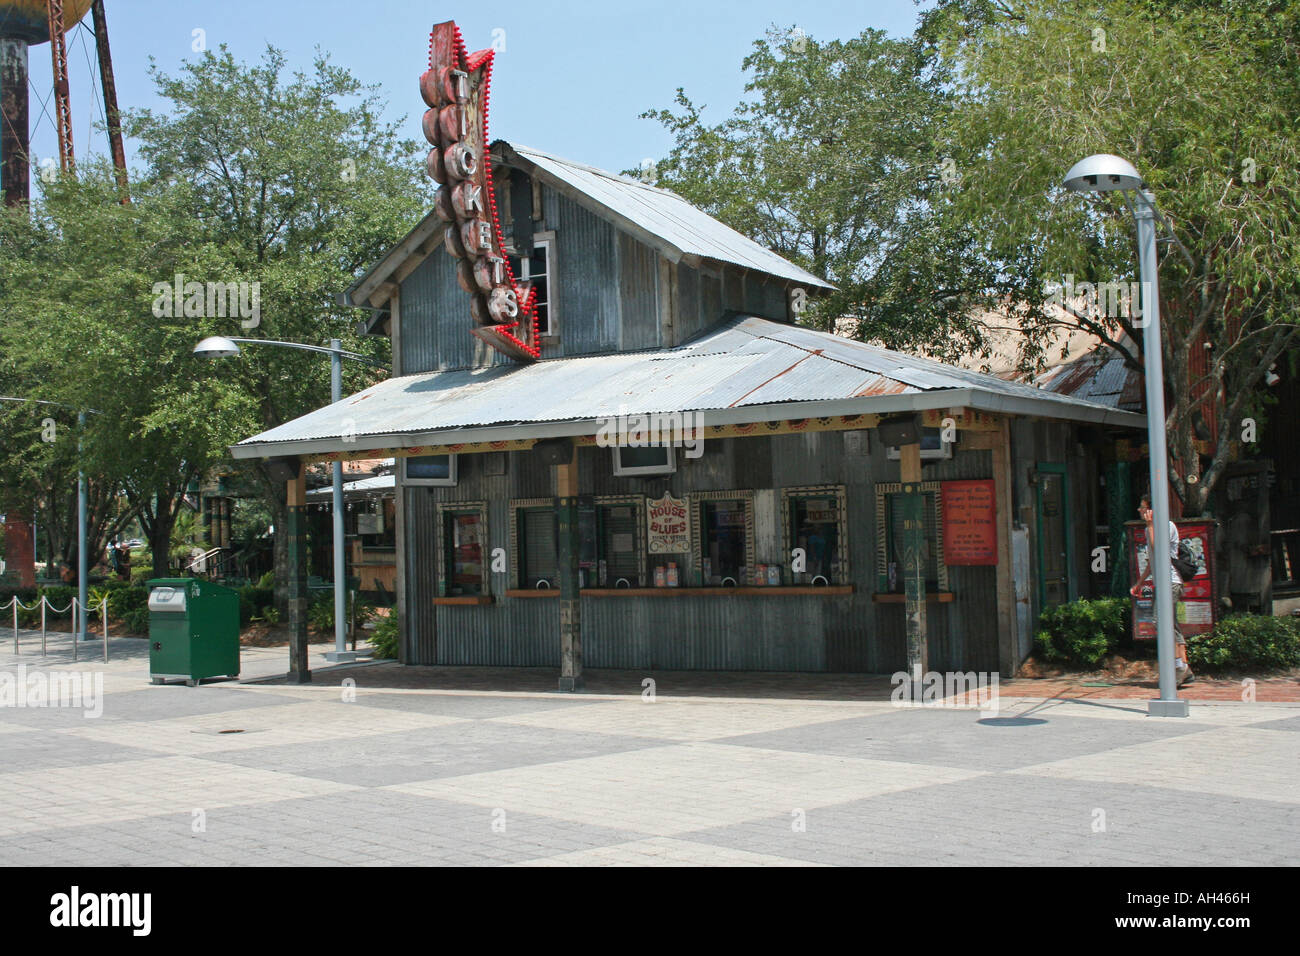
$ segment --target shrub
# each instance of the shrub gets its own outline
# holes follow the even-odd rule
[[[255,609],[255,614],[267,606],[274,603],[274,593],[272,588],[265,588],[258,586],[247,585],[237,588],[242,599],[248,599]]]
[[[262,618],[267,624],[273,626],[278,624],[280,620],[280,611],[273,605],[269,605],[262,610]]]
[[[77,594],[77,587],[62,585],[40,587],[40,592],[44,594],[51,608],[47,611],[47,619],[71,619],[71,601]],[[54,608],[65,609],[57,613]]]
[[[398,620],[395,610],[385,616],[378,618],[375,628],[370,633],[369,641],[373,649],[373,656],[377,658],[398,658]]]
[[[1245,670],[1266,671],[1300,666],[1300,620],[1258,615],[1238,614],[1222,619],[1210,634],[1189,636],[1187,650],[1189,661],[1193,668],[1211,672],[1229,670]]]
[[[274,570],[269,570],[258,580],[257,587],[263,589],[273,589],[275,582]]]
[[[149,589],[142,587],[126,586],[110,589],[109,594],[109,618],[121,621],[131,612],[141,608],[147,608]]]
[[[37,606],[39,601],[39,590],[34,587],[29,588],[12,585],[0,586],[0,607],[5,609],[0,615],[0,626],[11,625],[13,620],[10,602],[15,598],[23,606],[19,608],[18,619],[21,627],[31,627],[39,623],[40,617],[39,610],[31,611],[26,608]]]
[[[1128,599],[1114,598],[1103,598],[1095,600],[1080,599],[1044,611],[1040,617],[1040,628],[1035,637],[1035,646],[1039,654],[1046,660],[1078,665],[1095,665],[1110,653],[1126,633],[1130,603]]]
[[[307,613],[307,619],[308,625],[311,629],[321,631],[332,630],[334,626],[334,601],[332,593],[319,597],[308,606]]]
[[[150,617],[147,605],[133,608],[125,613],[122,618],[122,625],[128,633],[143,635],[149,634]]]

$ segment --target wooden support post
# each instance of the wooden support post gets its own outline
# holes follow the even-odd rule
[[[305,468],[299,461],[297,476],[287,482],[287,546],[290,575],[288,585],[288,603],[290,632],[290,680],[295,683],[311,682],[308,654],[307,612],[308,604],[306,539],[307,515]]]
[[[1009,678],[1013,676],[1020,662],[1011,534],[1014,517],[1012,502],[1012,471],[1010,449],[1009,422],[1004,418],[993,436],[992,455],[994,484],[995,522],[997,530],[996,602],[997,612],[999,668],[1002,677]]]
[[[906,620],[907,661],[909,682],[914,700],[921,700],[922,686],[928,667],[927,622],[925,593],[924,544],[924,498],[920,487],[921,475],[920,444],[900,445],[900,474],[902,485],[901,501],[904,536],[904,573]]]
[[[556,506],[558,529],[559,616],[561,671],[558,690],[570,692],[581,690],[583,685],[583,673],[581,627],[581,605],[579,581],[580,543],[579,527],[577,451],[576,446],[571,446],[569,462],[555,466]]]

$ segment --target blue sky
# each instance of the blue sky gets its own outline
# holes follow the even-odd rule
[[[290,69],[309,70],[317,46],[367,83],[379,83],[389,119],[404,118],[402,134],[420,141],[418,77],[427,64],[428,32],[435,20],[456,19],[471,50],[491,46],[495,29],[504,30],[505,46],[493,71],[491,134],[616,172],[665,153],[672,142],[660,125],[637,117],[645,109],[671,106],[675,88],[682,85],[696,103],[708,104],[707,118],[723,119],[743,94],[742,58],[770,26],[796,26],[818,40],[853,37],[870,26],[900,37],[913,30],[918,8],[912,0],[778,2],[774,0],[659,0],[641,5],[590,0],[537,0],[533,2],[441,3],[418,0],[219,0],[105,0],[120,107],[160,106],[147,70],[150,56],[169,74],[196,57],[196,29],[209,49],[225,43],[239,60],[256,60],[269,42],[286,52]],[[106,136],[91,126],[103,116],[90,30],[80,27],[68,35],[74,146],[78,155],[107,152]],[[49,44],[30,50],[32,147],[38,160],[56,154],[56,140],[49,101],[52,84]]]

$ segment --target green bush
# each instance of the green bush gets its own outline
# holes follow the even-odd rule
[[[273,626],[278,624],[280,620],[280,611],[273,605],[269,605],[262,610],[262,619],[269,625]]]
[[[127,614],[141,608],[147,608],[149,589],[142,587],[127,586],[122,582],[122,586],[110,589],[108,597],[110,619],[121,621],[125,619]]]
[[[257,587],[263,589],[273,589],[275,582],[274,570],[269,570],[258,580]]]
[[[334,604],[332,595],[324,595],[319,597],[308,606],[307,613],[307,621],[309,628],[320,631],[332,630],[334,626]]]
[[[130,609],[122,616],[122,625],[127,632],[132,634],[145,635],[149,633],[150,616],[147,605]]]
[[[1244,614],[1238,614],[1222,619],[1210,634],[1189,636],[1187,650],[1189,662],[1195,670],[1210,672],[1233,670],[1269,671],[1300,666],[1300,619]]]
[[[39,624],[40,616],[39,610],[31,611],[26,608],[38,605],[39,597],[39,590],[34,587],[29,588],[12,585],[0,586],[0,608],[5,608],[0,614],[0,626],[12,625],[13,617],[10,603],[15,597],[20,604],[18,620],[21,627],[29,628]]]
[[[370,632],[369,641],[374,650],[373,656],[379,658],[398,658],[399,629],[397,616],[395,610],[386,615],[378,618],[375,628]]]
[[[237,588],[242,599],[247,598],[255,609],[255,614],[267,606],[274,603],[274,595],[273,588],[265,588],[258,586],[247,585]]]
[[[72,615],[70,606],[72,600],[77,594],[77,588],[73,586],[62,585],[40,587],[41,593],[45,596],[51,608],[47,611],[47,619],[70,619]],[[54,608],[66,609],[60,613],[56,612]]]
[[[1113,598],[1102,598],[1094,600],[1081,599],[1048,609],[1040,615],[1040,628],[1035,637],[1035,649],[1043,659],[1074,665],[1095,665],[1111,653],[1126,633],[1130,604],[1129,599]]]

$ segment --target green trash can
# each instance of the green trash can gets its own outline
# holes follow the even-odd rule
[[[169,679],[183,679],[190,687],[209,677],[238,677],[240,670],[239,640],[240,632],[238,591],[211,582],[190,578],[147,580],[150,591],[148,602],[150,618],[150,674],[152,683],[160,684]]]

